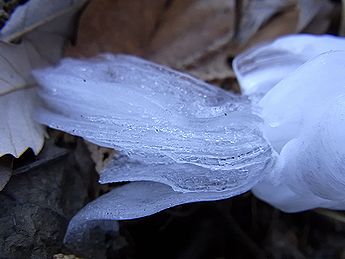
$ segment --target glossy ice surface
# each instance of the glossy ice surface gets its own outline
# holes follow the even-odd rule
[[[345,209],[345,159],[345,61],[345,51],[333,51],[321,55],[304,64],[275,86],[263,98],[259,103],[262,110],[261,115],[265,120],[264,133],[276,151],[280,153],[275,170],[260,184],[254,188],[254,192],[257,196],[283,210],[293,212],[318,207]],[[278,194],[273,196],[271,192]]]
[[[101,183],[129,181],[133,182],[117,188],[89,204],[72,219],[66,237],[66,242],[70,243],[77,239],[91,226],[100,220],[129,219],[147,216],[167,208],[185,203],[229,198],[249,190],[271,170],[274,163],[271,147],[262,135],[263,123],[259,116],[253,114],[251,104],[247,97],[236,95],[195,79],[189,76],[135,57],[107,54],[96,58],[83,60],[63,59],[58,67],[36,71],[34,75],[41,86],[40,93],[43,103],[37,114],[37,118],[41,123],[82,137],[99,145],[116,149],[121,153],[104,168],[100,179]]]
[[[279,155],[273,171],[269,174],[257,185],[252,189],[255,195],[283,211],[294,212],[319,207],[345,209],[345,147],[345,126],[345,38],[328,35],[317,36],[309,35],[291,35],[279,38],[272,42],[258,46],[239,55],[234,62],[235,70],[240,81],[242,90],[254,101],[258,113],[265,121],[264,134],[274,149]]]

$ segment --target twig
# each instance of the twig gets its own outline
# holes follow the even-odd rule
[[[312,211],[315,213],[321,215],[336,221],[343,223],[345,223],[345,215],[341,213],[335,211],[331,211],[326,209],[316,209]]]

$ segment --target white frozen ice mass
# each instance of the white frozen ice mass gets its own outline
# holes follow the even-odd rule
[[[262,199],[285,211],[293,212],[318,207],[345,209],[345,131],[345,56],[345,52],[327,52],[303,65],[288,77],[284,79],[265,95],[259,104],[262,108],[262,115],[266,122],[264,132],[274,148],[280,153],[275,170],[261,183],[254,188],[254,193]],[[276,195],[271,195],[272,191]]]
[[[252,189],[256,196],[282,210],[292,212],[318,207],[345,209],[345,142],[345,51],[345,39],[329,36],[295,35],[282,38],[261,47],[255,48],[240,55],[235,61],[234,66],[242,88],[249,97],[235,95],[195,79],[189,76],[135,57],[107,54],[91,59],[63,59],[58,67],[35,71],[34,75],[41,86],[40,94],[44,102],[37,113],[37,119],[48,126],[77,135],[102,146],[116,148],[121,154],[104,168],[100,182],[131,182],[110,192],[89,204],[71,221],[67,238],[88,221],[130,219],[150,215],[164,209],[184,203],[228,198]]]
[[[319,207],[339,209],[345,209],[345,142],[344,119],[345,99],[345,39],[340,37],[325,35],[320,36],[304,35],[290,35],[276,40],[271,43],[257,47],[243,53],[235,59],[234,66],[242,88],[253,100],[260,116],[265,120],[264,135],[269,141],[274,150],[279,154],[274,169],[257,185],[253,189],[254,194],[263,200],[284,211],[293,212]]]
[[[37,113],[37,119],[44,124],[82,137],[99,145],[114,148],[122,152],[101,172],[101,183],[129,181],[133,182],[118,188],[90,203],[74,217],[70,223],[65,239],[68,244],[81,239],[89,227],[100,220],[131,219],[150,215],[167,208],[185,203],[229,198],[249,190],[271,170],[274,160],[271,147],[262,135],[262,120],[252,113],[249,98],[235,95],[186,75],[135,57],[106,54],[93,59],[76,60],[72,59],[64,59],[58,67],[41,70],[34,73],[41,87],[40,91],[44,104]]]
[[[238,194],[248,190],[263,177],[265,171],[272,163],[271,148],[261,134],[262,120],[251,112],[251,105],[247,98],[235,95],[197,80],[189,76],[134,57],[119,55],[115,56],[109,54],[93,59],[78,60],[64,59],[58,67],[38,71],[34,74],[42,86],[41,93],[46,105],[38,112],[38,120],[47,125],[80,136],[99,145],[114,148],[122,152],[123,157],[114,161],[102,175],[101,182],[140,181],[154,181],[169,185],[177,192],[216,192],[229,191]]]

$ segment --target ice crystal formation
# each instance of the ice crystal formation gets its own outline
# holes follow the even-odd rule
[[[272,146],[279,154],[274,170],[263,179],[253,190],[255,195],[276,207],[285,211],[292,212],[321,207],[339,209],[345,209],[345,151],[344,147],[345,135],[344,131],[345,111],[345,39],[333,36],[290,35],[292,36],[282,37],[271,43],[257,47],[240,55],[235,61],[239,78],[244,91],[263,98],[258,103],[261,117],[265,119],[264,134]],[[246,69],[245,62],[249,65]]]
[[[249,190],[263,175],[266,168],[270,167],[272,160],[270,146],[263,137],[260,128],[262,121],[257,115],[252,114],[250,103],[247,98],[235,95],[172,70],[134,57],[108,54],[94,59],[81,60],[65,59],[57,68],[49,68],[35,73],[42,88],[41,94],[46,104],[38,114],[38,120],[50,126],[82,137],[101,146],[114,148],[122,152],[122,156],[113,162],[101,179],[102,182],[142,181],[154,181],[169,185],[177,192],[217,192],[230,191],[229,196]]]
[[[73,233],[80,232],[81,222],[115,219],[130,219],[145,216],[176,205],[190,202],[223,199],[231,197],[252,189],[258,197],[283,210],[292,212],[317,207],[344,209],[345,192],[344,163],[345,154],[343,129],[345,125],[345,52],[336,50],[345,50],[344,39],[328,36],[292,35],[255,48],[243,53],[234,60],[234,68],[245,96],[236,95],[165,67],[132,56],[106,54],[92,59],[65,59],[56,67],[35,71],[35,77],[41,86],[40,93],[43,103],[37,113],[37,119],[42,123],[84,138],[99,145],[116,149],[121,152],[104,169],[100,179],[100,183],[121,182],[131,182],[112,191],[87,205],[70,223],[67,240],[73,239]]]

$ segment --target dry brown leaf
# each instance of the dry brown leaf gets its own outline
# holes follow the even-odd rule
[[[295,33],[298,23],[299,12],[297,6],[292,6],[284,12],[270,20],[267,24],[257,31],[251,39],[246,44],[240,45],[235,49],[234,55],[246,49],[259,43],[271,40],[280,36],[288,34]]]
[[[302,13],[309,13],[310,19],[299,27],[298,30],[306,33],[319,34],[325,33],[329,27],[333,17],[334,19],[333,11],[335,8],[337,6],[328,1],[320,0],[302,0],[309,3],[303,6],[299,5]]]
[[[296,4],[295,0],[245,0],[241,2],[239,28],[237,32],[235,40],[242,45],[242,44],[247,42],[269,19],[275,15],[279,16],[278,13],[284,14],[285,11],[294,7]]]
[[[115,150],[109,148],[101,147],[89,142],[85,141],[88,149],[90,151],[91,157],[95,163],[95,167],[97,172],[100,172],[103,167],[107,164],[116,153]]]
[[[178,1],[173,1],[171,5],[166,11],[152,40],[148,50],[150,59],[162,63],[181,69],[193,63],[208,53],[218,49],[226,44],[233,38],[235,27],[235,1],[224,0],[210,1],[206,0],[194,1],[186,1],[180,0]]]
[[[141,1],[129,0],[93,0],[87,8],[81,18],[77,46],[68,48],[65,54],[71,56],[93,56],[101,52],[126,53],[143,56],[150,59],[190,73],[205,80],[211,80],[229,77],[233,75],[226,61],[228,54],[234,54],[254,43],[271,39],[284,34],[295,33],[312,23],[316,24],[310,28],[314,33],[317,26],[319,32],[324,31],[329,25],[329,18],[325,18],[330,11],[330,2],[323,0],[234,0],[195,0],[191,1],[177,0],[169,1],[159,0],[153,1],[145,0]]]
[[[92,0],[81,17],[78,34],[78,43],[76,47],[70,47],[66,49],[66,55],[71,56],[93,56],[99,54],[100,52],[127,53],[138,55],[142,55],[149,42],[156,27],[157,22],[165,7],[165,0],[143,0],[139,1],[133,0]]]
[[[183,1],[174,1],[168,9],[163,17],[159,27],[153,38],[148,51],[148,56],[151,60],[168,65],[180,70],[184,70],[195,76],[204,80],[210,80],[229,77],[234,75],[226,61],[228,56],[222,50],[227,46],[234,36],[235,30],[235,21],[236,17],[235,10],[235,1],[208,1],[204,0],[198,1]]]
[[[171,1],[171,4],[166,4],[166,1],[123,1],[93,0],[81,18],[77,46],[68,48],[65,54],[71,56],[92,56],[102,52],[120,52],[144,56],[152,60],[180,69],[187,69],[188,65],[192,67],[193,74],[198,75],[205,79],[214,78],[209,72],[213,70],[209,68],[198,70],[199,66],[193,65],[206,57],[215,69],[216,73],[222,76],[232,74],[226,63],[226,58],[219,62],[219,50],[231,41],[234,33],[235,23],[235,0],[218,0],[214,1],[200,0],[189,1],[179,0]],[[214,52],[217,57],[213,60]]]
[[[191,64],[185,68],[186,72],[192,75],[205,81],[224,80],[228,78],[234,78],[235,76],[233,71],[230,67],[230,63],[228,61],[227,57],[230,53],[228,44],[224,46],[224,47],[213,53],[208,57],[207,55],[193,64]]]
[[[242,44],[236,44],[235,41],[233,47],[229,50],[233,56],[246,49],[257,44],[271,40],[283,35],[297,33],[302,31],[304,32],[317,34],[325,32],[329,27],[331,20],[330,14],[332,13],[334,6],[331,2],[322,0],[292,0],[282,2],[278,0],[275,7],[275,12],[270,13],[270,19],[267,19],[263,24],[246,42],[242,42]],[[248,17],[253,16],[255,17],[258,11],[257,6],[253,3],[261,1],[252,1],[251,4],[253,7],[248,9],[253,11],[251,12],[247,11],[244,15]],[[275,1],[269,0],[265,0],[266,4],[272,3]],[[279,6],[279,1],[280,3],[280,9]]]

